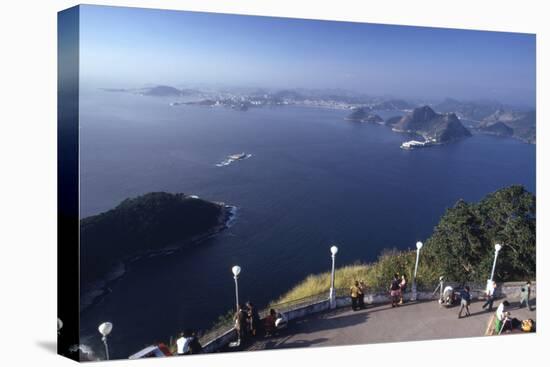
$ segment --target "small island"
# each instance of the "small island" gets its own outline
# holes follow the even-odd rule
[[[412,141],[401,144],[401,148],[410,149],[448,143],[454,141],[471,136],[471,132],[465,127],[462,124],[458,118],[454,113],[443,114],[439,114],[434,111],[428,106],[424,106],[415,109],[411,112],[404,116],[398,121],[391,125],[393,131],[402,132],[413,133],[423,137],[424,141]]]
[[[350,121],[363,122],[374,123],[383,125],[384,121],[379,115],[371,113],[371,109],[367,107],[361,107],[353,110],[351,114],[349,114],[344,120]]]
[[[81,273],[82,285],[102,280],[116,267],[144,255],[191,246],[225,229],[234,212],[234,208],[223,203],[212,202],[204,200],[195,195],[175,194],[163,192],[153,192],[134,198],[126,199],[114,208],[102,213],[81,219],[80,223],[81,253],[81,267],[87,271]]]

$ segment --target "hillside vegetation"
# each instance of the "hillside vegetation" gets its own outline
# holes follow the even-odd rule
[[[536,197],[521,186],[511,186],[490,194],[478,203],[470,203],[460,200],[442,216],[432,235],[425,243],[421,253],[417,277],[419,288],[434,286],[441,275],[452,281],[484,283],[489,276],[494,256],[494,243],[501,243],[503,247],[499,254],[495,276],[496,281],[504,281],[534,279],[536,272]],[[416,250],[386,250],[375,263],[367,264],[359,263],[338,268],[335,275],[335,288],[349,288],[355,280],[364,280],[370,291],[387,290],[393,273],[406,274],[410,283],[414,270]],[[282,303],[328,292],[330,285],[330,271],[320,274],[310,275],[273,303]]]
[[[223,205],[181,194],[173,194],[162,192],[153,192],[138,197],[125,200],[113,209],[103,213],[85,218],[80,221],[81,255],[81,278],[84,284],[102,277],[118,263],[144,253],[163,250],[168,247],[174,247],[189,244],[195,239],[211,234],[224,228],[228,213]]]

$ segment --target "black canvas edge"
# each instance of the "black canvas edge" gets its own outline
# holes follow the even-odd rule
[[[79,131],[79,15],[80,11],[79,5],[59,12],[57,17],[58,67],[58,96],[57,105],[58,116],[57,137],[57,162],[58,166],[57,179],[57,202],[58,206],[57,219],[57,233],[58,237],[57,250],[57,305],[58,319],[63,323],[60,330],[58,320],[58,341],[57,350],[58,354],[79,362],[79,354],[78,347],[80,340],[79,295],[80,291],[79,276]]]

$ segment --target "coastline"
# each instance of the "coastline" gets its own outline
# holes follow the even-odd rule
[[[214,202],[223,209],[218,217],[218,223],[208,231],[196,236],[190,238],[177,245],[168,246],[159,250],[145,251],[122,260],[111,269],[104,277],[86,285],[80,284],[83,291],[80,296],[80,313],[84,312],[90,308],[101,302],[101,300],[111,292],[111,287],[119,281],[126,274],[128,266],[143,259],[159,256],[165,256],[170,255],[176,252],[196,246],[210,238],[215,236],[224,230],[229,228],[235,223],[238,207],[229,205],[222,202]]]

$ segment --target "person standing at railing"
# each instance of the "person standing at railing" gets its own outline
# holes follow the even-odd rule
[[[236,313],[234,317],[235,325],[235,330],[237,331],[238,341],[239,346],[241,342],[246,338],[247,320],[247,314],[242,304],[240,306],[239,304],[239,309]]]
[[[366,285],[362,279],[359,283],[358,287],[359,289],[358,308],[360,309],[364,309],[365,307],[364,297],[366,292]]]
[[[275,323],[277,318],[277,314],[275,310],[273,308],[269,310],[269,314],[266,317],[264,321],[265,335],[267,337],[271,336],[274,332],[275,330]]]
[[[519,306],[520,308],[524,307],[524,303],[526,307],[527,305],[528,310],[531,311],[531,307],[529,303],[530,294],[531,286],[531,282],[529,281],[528,280],[526,284],[522,286],[520,293],[520,302]]]
[[[359,286],[359,282],[357,281],[355,281],[354,286],[353,284],[350,288],[350,294],[351,298],[352,308],[353,311],[357,311],[358,309],[359,292],[360,292]]]
[[[249,328],[250,335],[255,336],[257,335],[259,329],[261,324],[260,321],[260,317],[258,312],[255,306],[249,301],[248,301],[246,305],[248,310],[247,317]]]
[[[390,295],[392,303],[392,308],[397,306],[399,305],[400,293],[400,284],[399,275],[396,273],[394,276],[390,286]]]
[[[407,278],[405,274],[402,274],[400,285],[400,299],[399,304],[403,304],[404,303],[403,299],[407,286]]]

